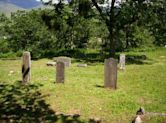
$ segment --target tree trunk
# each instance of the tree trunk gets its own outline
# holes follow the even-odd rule
[[[110,46],[110,52],[109,53],[110,57],[114,58],[115,56],[115,44],[116,46],[114,34],[115,34],[115,24],[116,18],[115,20],[114,6],[116,0],[112,0],[110,12],[109,21],[109,28],[108,26],[109,30],[109,34]]]
[[[110,51],[109,53],[110,57],[114,58],[115,56],[115,46],[116,44],[114,35],[115,33],[115,23],[116,19],[115,18],[115,14],[114,7],[116,0],[112,0],[111,7],[109,13],[108,12],[107,16],[104,16],[102,9],[98,6],[98,4],[96,0],[91,0],[93,4],[96,8],[100,14],[100,15],[105,22],[107,26],[109,33],[109,45]]]
[[[110,44],[109,42],[110,48],[110,52],[109,53],[110,57],[114,58],[115,56],[115,47],[116,49],[115,44],[116,46],[115,37],[115,30],[114,25],[115,27],[114,23],[115,19],[114,16],[113,12],[110,16],[110,26],[108,27],[109,31],[109,38]]]
[[[129,26],[128,24],[125,28],[125,32],[126,44],[126,48],[125,46],[126,50],[129,46],[129,32],[130,34],[129,30]]]
[[[110,57],[114,58],[115,56],[115,41],[113,32],[110,32],[109,36],[110,34],[109,38],[110,42],[110,52],[109,53]]]

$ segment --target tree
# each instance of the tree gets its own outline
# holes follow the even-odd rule
[[[71,49],[78,48],[86,48],[90,35],[90,20],[88,17],[88,12],[85,12],[85,14],[82,10],[82,5],[80,5],[79,6],[78,1],[72,1],[69,6],[65,4],[61,2],[60,2],[57,4],[53,4],[54,8],[53,10],[49,10],[44,13],[42,17],[43,17],[43,20],[45,23],[49,28],[56,36],[58,40],[57,44],[59,48]],[[48,2],[47,4],[49,4]]]
[[[1,31],[0,36],[0,50],[2,53],[6,53],[10,51],[9,45],[7,39],[9,37],[7,33],[7,31],[10,27],[11,23],[10,19],[8,18],[3,14],[1,14],[0,17],[0,33]]]
[[[147,20],[148,20],[148,25],[150,30],[153,34],[155,38],[154,44],[158,46],[165,46],[166,44],[166,1],[164,0],[153,0],[153,4],[152,2],[149,9],[149,13],[150,13]]]
[[[32,52],[33,57],[41,57],[46,52],[49,50],[56,49],[56,44],[55,46],[56,41],[57,41],[55,36],[52,35],[52,34],[45,25],[41,18],[41,15],[42,11],[40,10],[33,10],[29,12],[21,11],[16,12],[18,13],[14,13],[11,15],[11,19],[12,23],[10,29],[8,29],[8,33],[10,36],[9,40],[8,38],[9,44],[9,45],[12,49],[14,52],[27,50],[31,52]]]
[[[135,23],[139,24],[143,18],[145,14],[150,3],[146,0],[128,0],[124,1],[114,0],[82,0],[78,1],[72,0],[73,1],[65,0],[60,0],[55,4],[52,3],[52,0],[51,0],[46,4],[53,4],[55,8],[56,12],[58,10],[59,13],[61,13],[62,7],[64,3],[68,3],[70,5],[69,6],[74,3],[77,3],[78,6],[74,6],[78,9],[73,9],[79,11],[73,11],[73,13],[80,13],[85,16],[90,11],[95,7],[99,14],[102,20],[105,24],[109,33],[108,35],[108,39],[107,43],[109,46],[110,52],[109,52],[111,57],[114,57],[117,44],[118,44],[120,31],[121,30],[125,31],[126,35],[126,47],[128,46],[129,42],[128,35],[129,37],[128,32],[132,24]]]

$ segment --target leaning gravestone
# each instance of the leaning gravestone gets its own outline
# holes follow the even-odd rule
[[[65,63],[60,61],[58,61],[56,65],[56,83],[64,83],[65,79]]]
[[[23,53],[22,62],[22,82],[25,84],[29,82],[30,81],[31,67],[31,59],[30,52],[25,52]]]
[[[112,58],[108,58],[110,59],[105,59],[104,68],[104,86],[105,88],[109,88],[116,89],[117,87],[117,60],[116,60]]]
[[[125,70],[125,54],[120,54],[120,58],[119,62],[120,68],[121,70]]]
[[[60,56],[62,57],[58,57],[54,59],[54,61],[59,62],[64,62],[65,66],[65,67],[69,67],[71,64],[71,58],[67,57]]]

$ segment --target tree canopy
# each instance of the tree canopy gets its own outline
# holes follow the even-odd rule
[[[2,14],[0,17],[1,34],[0,35],[0,48],[2,53],[11,52],[20,52],[26,50],[31,51],[34,57],[43,57],[49,54],[53,55],[57,52],[61,50],[73,50],[82,48],[83,49],[88,48],[93,49],[97,49],[105,53],[109,53],[110,57],[114,57],[116,51],[122,51],[131,48],[141,47],[162,46],[166,46],[166,21],[166,0],[127,0],[123,1],[115,0],[109,1],[111,0],[69,0],[67,1],[63,0],[55,1],[49,0],[46,2],[45,0],[44,4],[49,6],[49,9],[41,9],[29,11],[19,11],[15,13],[12,13],[10,18],[9,18]]]

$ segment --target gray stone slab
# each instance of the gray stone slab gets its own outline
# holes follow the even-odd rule
[[[105,59],[104,68],[104,84],[105,88],[109,88],[116,89],[117,87],[117,60],[116,60],[112,58],[108,58],[110,59]]]
[[[56,65],[56,83],[64,83],[65,79],[65,66],[64,62],[58,61]]]

